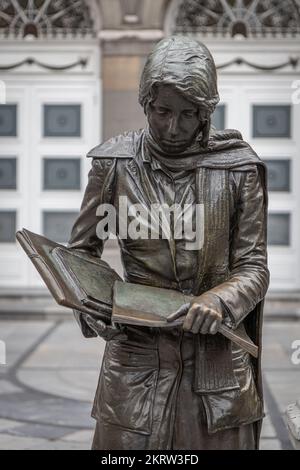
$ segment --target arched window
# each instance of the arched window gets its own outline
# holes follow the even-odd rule
[[[173,11],[173,18],[171,32],[185,34],[196,33],[200,33],[205,35],[234,37],[238,35],[248,37],[275,36],[273,37],[295,36],[300,34],[300,2],[295,0],[186,0],[177,2],[177,6]]]
[[[89,35],[94,35],[97,28],[93,20],[94,17],[91,12],[93,1],[75,0],[0,0],[0,33],[2,37],[21,37],[32,36],[36,38],[45,37],[57,37]]]

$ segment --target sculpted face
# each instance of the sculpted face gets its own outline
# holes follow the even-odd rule
[[[157,92],[155,99],[149,105],[147,111],[147,116],[151,135],[164,152],[171,154],[175,154],[180,153],[192,144],[203,125],[199,119],[199,110],[196,105],[189,101],[173,87],[168,85],[159,85],[156,90]]]

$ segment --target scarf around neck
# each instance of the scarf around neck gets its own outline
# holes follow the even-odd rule
[[[151,157],[158,160],[164,166],[171,171],[193,170],[201,166],[208,166],[212,165],[221,159],[228,159],[228,163],[232,161],[236,154],[247,156],[256,154],[247,143],[243,141],[240,132],[235,130],[229,129],[222,131],[217,131],[212,127],[207,147],[202,147],[199,140],[196,141],[184,151],[175,155],[171,155],[163,151],[159,145],[150,134],[149,129],[145,129],[143,147],[143,151]],[[236,159],[238,164],[239,158]]]

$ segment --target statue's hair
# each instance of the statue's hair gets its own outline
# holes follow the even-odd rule
[[[205,45],[191,38],[178,36],[173,36],[159,42],[148,57],[141,78],[139,92],[139,102],[146,112],[148,106],[155,98],[155,91],[158,85],[171,85],[187,99],[199,107],[199,114],[204,124],[201,135],[202,144],[206,145],[208,139],[211,123],[211,116],[219,100],[219,96],[217,86],[217,76],[215,64],[211,54]]]

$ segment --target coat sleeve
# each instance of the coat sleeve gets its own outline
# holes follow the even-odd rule
[[[264,171],[257,170],[243,173],[239,183],[238,200],[235,211],[233,226],[231,232],[229,276],[226,281],[208,291],[212,295],[216,296],[216,301],[223,306],[228,323],[234,328],[246,317],[265,296],[269,283],[269,273],[267,265],[267,242],[266,238],[267,212],[267,200],[264,177]]]
[[[71,232],[71,236],[67,247],[74,249],[87,252],[92,255],[101,258],[105,241],[101,239],[97,236],[97,225],[101,218],[96,215],[98,206],[102,203],[109,203],[112,197],[115,171],[115,159],[111,158],[93,158],[92,162],[92,166],[88,176],[88,182],[81,206],[79,215],[75,222]],[[93,337],[98,336],[90,328],[85,321],[84,314],[76,310],[73,310],[76,320],[80,327],[82,332],[85,337]]]

